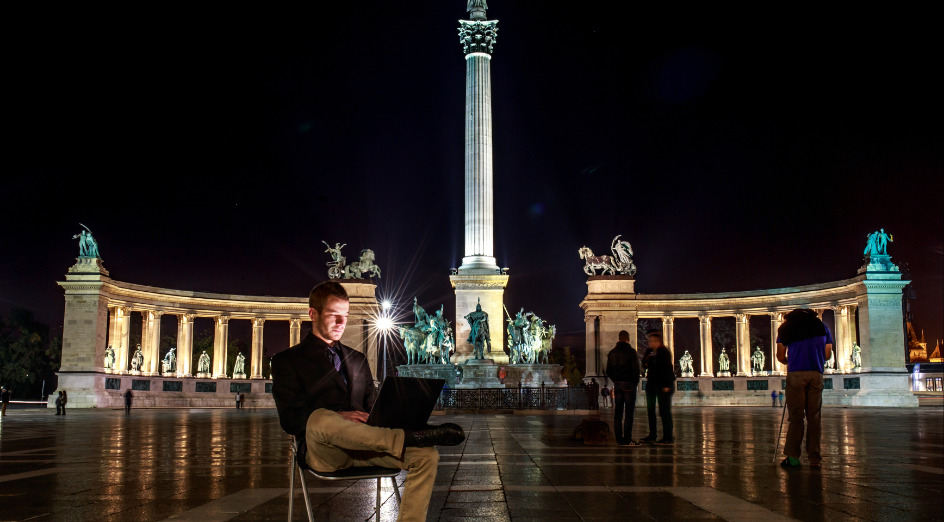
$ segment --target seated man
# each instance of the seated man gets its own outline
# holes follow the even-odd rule
[[[310,292],[308,313],[312,321],[312,331],[301,343],[274,356],[271,362],[274,397],[282,428],[306,446],[305,461],[312,469],[322,472],[330,472],[351,467],[373,465],[407,470],[399,521],[425,521],[440,457],[433,445],[458,445],[465,439],[462,428],[452,423],[417,431],[373,427],[365,424],[374,399],[373,379],[365,355],[339,343],[347,322],[349,302],[345,289],[337,282],[330,281],[318,285]]]

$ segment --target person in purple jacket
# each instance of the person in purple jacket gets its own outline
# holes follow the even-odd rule
[[[832,352],[833,340],[830,330],[818,317],[815,311],[807,309],[798,309],[786,314],[784,322],[778,330],[777,347],[777,358],[782,364],[787,365],[786,396],[789,424],[784,447],[784,459],[780,466],[786,469],[799,467],[804,426],[806,420],[806,447],[811,469],[821,468],[821,418],[824,364]]]

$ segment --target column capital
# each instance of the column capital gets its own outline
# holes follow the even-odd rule
[[[298,328],[301,326],[302,319],[300,318],[291,318],[289,321],[291,327]]]
[[[700,323],[710,324],[711,322],[712,317],[707,315],[701,315],[697,318],[699,318]]]
[[[749,314],[741,313],[735,313],[734,316],[737,322],[745,322],[750,318]]]
[[[674,323],[675,316],[663,316],[662,321],[668,324],[670,324]]]
[[[197,314],[191,313],[181,313],[183,314],[178,314],[178,321],[181,323],[191,322],[195,319],[196,315]]]
[[[148,318],[150,319],[157,320],[164,315],[165,312],[161,310],[150,310],[146,313],[148,313]]]
[[[230,320],[230,316],[218,316],[214,320],[217,325],[228,325],[228,321]]]
[[[497,20],[459,20],[459,26],[458,31],[459,37],[459,41],[463,48],[463,53],[467,56],[475,53],[492,54],[494,45],[497,40]]]
[[[266,319],[263,317],[257,317],[252,319],[252,324],[254,328],[263,326]]]

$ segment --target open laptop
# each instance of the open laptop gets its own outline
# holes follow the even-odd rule
[[[420,430],[426,427],[428,420],[445,384],[445,380],[407,377],[387,377],[382,384],[379,395],[372,408],[366,423],[372,426],[413,430]]]

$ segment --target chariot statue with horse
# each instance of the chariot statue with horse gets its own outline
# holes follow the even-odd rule
[[[370,249],[365,249],[360,252],[360,256],[358,260],[350,264],[346,264],[346,258],[341,255],[341,250],[346,244],[337,243],[332,247],[324,241],[322,241],[327,248],[325,252],[330,254],[332,260],[326,263],[328,267],[328,275],[330,279],[359,279],[369,274],[372,277],[380,278],[380,268],[374,263],[375,259],[375,253]]]
[[[594,255],[591,249],[585,246],[581,247],[578,251],[579,257],[585,261],[585,265],[584,270],[587,275],[597,275],[596,270],[601,270],[602,275],[615,275],[619,274],[634,275],[636,272],[636,267],[633,261],[633,251],[629,242],[620,240],[621,235],[617,235],[611,242],[611,251],[612,255]]]

